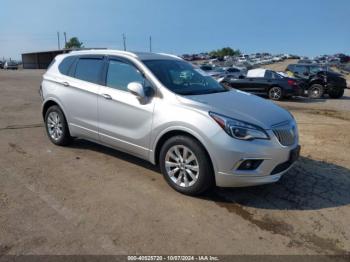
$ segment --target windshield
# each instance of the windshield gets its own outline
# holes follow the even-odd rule
[[[227,91],[224,87],[215,80],[206,74],[205,72],[198,68],[194,68],[191,64],[183,61],[173,60],[145,60],[144,63],[152,72],[156,76],[160,82],[170,90],[178,94],[183,95],[198,95],[214,93]]]

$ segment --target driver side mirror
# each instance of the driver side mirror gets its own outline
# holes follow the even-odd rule
[[[134,95],[139,99],[142,99],[146,97],[146,96],[145,92],[144,87],[141,83],[137,82],[132,82],[127,85],[127,87],[128,91]]]

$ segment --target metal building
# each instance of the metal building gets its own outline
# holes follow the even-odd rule
[[[55,50],[38,52],[24,53],[23,52],[22,57],[23,69],[47,69],[50,64],[55,57],[56,56],[60,54],[67,53],[73,50],[80,50],[93,49],[91,48],[83,48],[79,49],[67,49]],[[92,48],[95,49],[106,49],[104,48]]]
[[[63,49],[61,50],[56,50],[39,52],[27,53],[22,54],[22,58],[23,68],[26,69],[47,69],[52,60],[54,59],[56,55],[69,52],[72,50],[70,49]]]

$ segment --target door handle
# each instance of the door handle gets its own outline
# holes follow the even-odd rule
[[[62,85],[66,87],[70,86],[71,85],[67,82],[62,82]]]
[[[113,98],[108,94],[101,94],[102,97],[108,100],[111,100]]]

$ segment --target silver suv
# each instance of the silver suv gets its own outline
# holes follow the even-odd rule
[[[228,90],[201,70],[175,56],[163,54],[135,53],[112,50],[86,50],[57,56],[43,77],[41,92],[43,100],[42,113],[49,139],[56,145],[68,145],[72,138],[82,138],[123,151],[159,165],[164,177],[170,186],[182,193],[192,195],[200,194],[214,185],[225,187],[249,186],[275,182],[288,170],[299,156],[298,133],[295,120],[289,112],[270,102],[256,96],[237,90]]]

